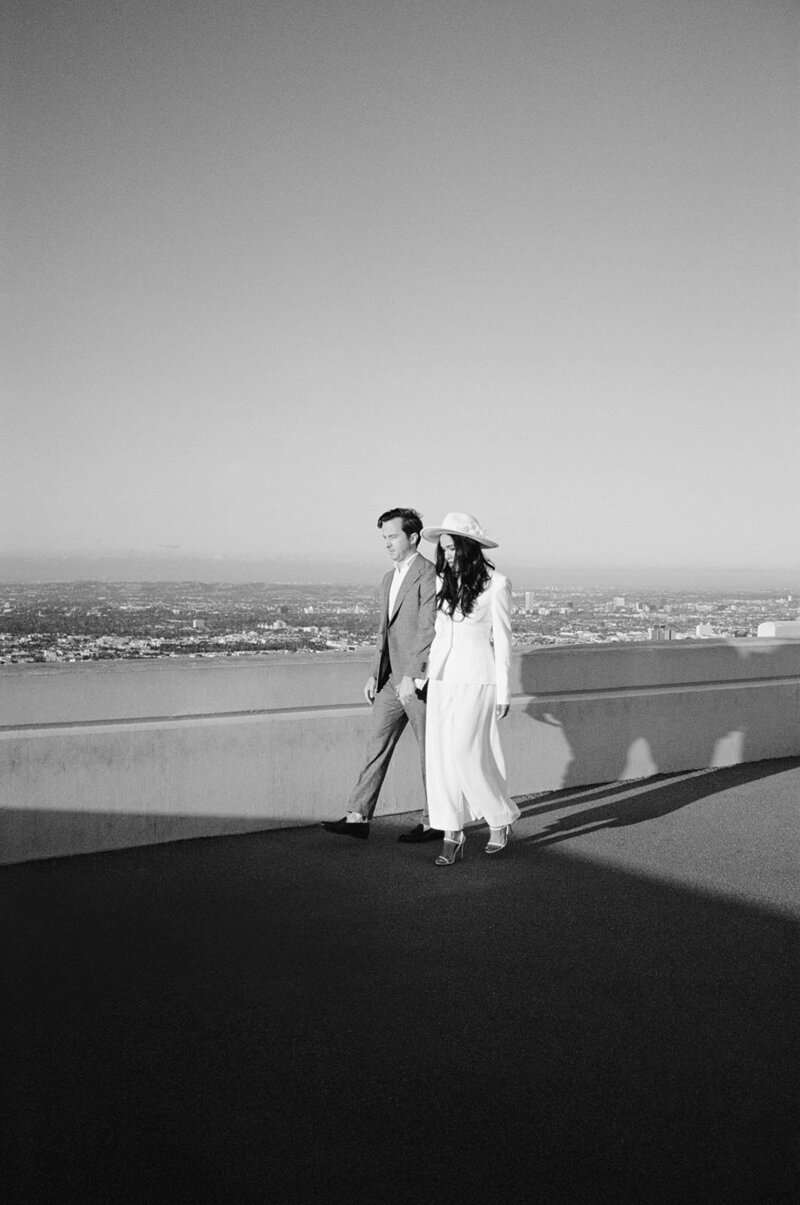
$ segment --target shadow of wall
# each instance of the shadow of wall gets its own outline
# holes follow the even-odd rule
[[[161,846],[8,868],[3,874],[0,933],[6,978],[4,1077],[15,1106],[5,1130],[5,1180],[11,1201],[376,1201],[380,1202],[538,1200],[567,1205],[673,1205],[706,1199],[781,1205],[796,1196],[797,927],[789,917],[552,851],[515,844],[503,860],[469,854],[456,873],[436,871],[426,850],[398,847],[391,832],[333,850],[328,836],[313,829]],[[378,1118],[379,1133],[365,1157],[342,1134],[343,1117]],[[421,1158],[422,1150],[446,1151],[446,1158]]]

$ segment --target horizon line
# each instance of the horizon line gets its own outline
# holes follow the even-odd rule
[[[379,554],[356,554],[346,557],[312,553],[282,553],[278,554],[151,551],[136,550],[99,552],[84,550],[80,551],[30,552],[0,551],[0,564],[6,561],[84,561],[119,560],[132,562],[148,560],[178,563],[197,561],[225,562],[251,564],[288,564],[292,563],[372,567],[376,561],[386,560]],[[531,559],[521,554],[508,556],[508,562],[520,566],[526,565],[536,570],[587,571],[617,572],[622,571],[664,572],[687,571],[698,573],[729,572],[764,573],[774,572],[800,574],[798,563],[757,563],[672,561],[660,563],[649,561],[599,561]],[[426,550],[420,547],[419,554],[424,555]]]

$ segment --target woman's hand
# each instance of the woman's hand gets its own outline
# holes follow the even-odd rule
[[[504,718],[508,715],[509,709],[509,704],[497,704],[496,707],[496,717],[498,721]]]

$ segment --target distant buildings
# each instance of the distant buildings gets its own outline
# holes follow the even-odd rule
[[[0,583],[0,664],[170,657],[224,657],[371,649],[378,623],[378,592],[374,585],[357,586],[247,583],[239,585],[216,583],[53,582],[49,583]],[[716,592],[668,590],[647,597],[613,596],[603,588],[553,585],[514,593],[511,622],[515,647],[521,650],[543,646],[701,639],[734,639],[757,635],[800,639],[796,600],[783,589],[772,594],[756,592],[731,596]]]
[[[793,639],[800,639],[800,619],[794,621],[776,622],[772,621],[759,624],[757,631],[757,637]]]

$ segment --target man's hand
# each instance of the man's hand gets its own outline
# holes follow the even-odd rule
[[[497,704],[496,707],[496,717],[498,721],[504,718],[508,715],[509,711],[509,704]]]
[[[376,688],[376,681],[374,676],[370,676],[363,689],[363,692],[367,702],[371,705],[374,703]]]
[[[396,689],[397,698],[404,706],[416,695],[416,687],[413,679],[409,676],[404,676],[400,681]]]

